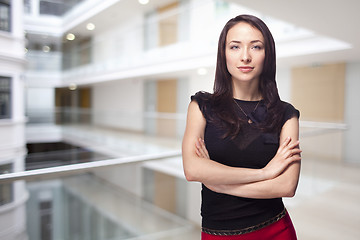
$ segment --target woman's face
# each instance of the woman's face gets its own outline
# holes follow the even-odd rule
[[[263,65],[265,57],[265,46],[264,39],[262,34],[259,30],[245,22],[239,22],[230,29],[227,34],[225,47],[225,51],[227,68],[232,77],[232,81],[240,81],[245,82],[256,81],[258,82],[263,69]]]

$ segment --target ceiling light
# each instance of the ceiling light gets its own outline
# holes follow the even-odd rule
[[[91,31],[95,29],[95,25],[92,23],[88,23],[86,26],[87,30]]]
[[[42,47],[43,52],[50,52],[51,48],[48,46],[46,45]]]
[[[74,83],[70,83],[69,86],[69,90],[73,91],[77,89],[77,85]]]
[[[75,35],[71,33],[69,33],[66,35],[66,39],[70,41],[71,41],[75,39]]]
[[[139,3],[143,5],[145,5],[149,3],[149,0],[138,0]]]

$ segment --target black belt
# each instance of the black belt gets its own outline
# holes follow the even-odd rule
[[[285,208],[284,209],[284,210],[274,217],[266,221],[256,225],[242,229],[238,230],[214,230],[202,227],[202,232],[213,235],[225,236],[236,235],[241,235],[247,233],[253,232],[260,229],[270,225],[270,224],[274,223],[278,221],[285,216],[287,212]]]

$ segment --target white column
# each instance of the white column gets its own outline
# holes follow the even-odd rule
[[[344,148],[345,152],[344,161],[354,163],[360,163],[358,151],[358,141],[360,130],[360,110],[359,106],[360,96],[360,62],[356,62],[352,63],[348,63],[346,70],[345,95],[345,122],[349,128],[345,132],[344,144]]]
[[[31,13],[33,17],[38,17],[40,14],[40,8],[39,4],[40,6],[39,0],[31,0]]]
[[[23,4],[23,0],[14,0],[12,1],[11,2],[11,12],[12,20],[11,18],[12,24],[12,32],[14,37],[17,38],[23,39],[24,37],[23,18],[24,13]]]

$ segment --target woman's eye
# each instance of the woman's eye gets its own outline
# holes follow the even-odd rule
[[[233,45],[235,46],[230,46],[230,49],[235,49],[233,50],[239,49],[239,46]]]
[[[258,50],[262,49],[262,46],[256,45],[251,48],[253,49],[257,49]]]

